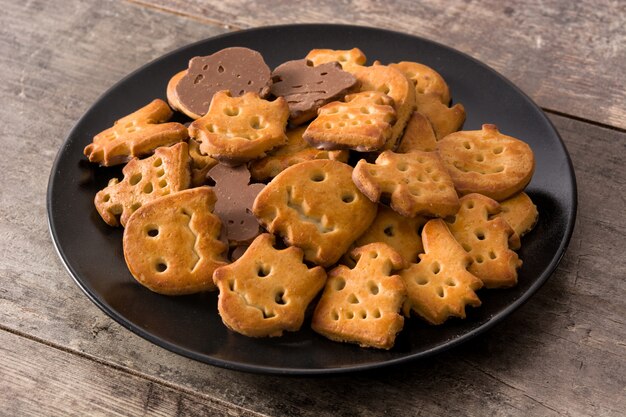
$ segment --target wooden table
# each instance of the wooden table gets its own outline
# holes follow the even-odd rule
[[[2,142],[0,208],[0,415],[326,415],[563,415],[626,416],[626,202],[626,2],[606,0],[516,0],[507,5],[495,0],[412,1],[407,0],[343,2],[325,0],[305,11],[298,2],[280,1],[222,0],[209,5],[198,0],[84,1],[2,1],[0,17],[1,131]],[[546,111],[562,136],[574,162],[579,188],[579,208],[576,228],[568,250],[553,278],[526,304],[502,324],[469,343],[434,358],[376,372],[317,378],[264,376],[225,370],[190,360],[157,347],[121,327],[92,304],[66,273],[55,253],[46,225],[46,186],[53,159],[71,126],[102,92],[133,69],[177,47],[221,33],[255,26],[295,22],[341,22],[383,27],[415,34],[452,46],[492,66],[523,89]]]

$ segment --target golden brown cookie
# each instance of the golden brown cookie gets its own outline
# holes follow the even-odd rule
[[[122,169],[123,177],[122,182],[115,178],[110,180],[108,186],[98,192],[95,197],[95,207],[105,222],[112,226],[125,225],[132,213],[144,204],[163,196],[188,188],[190,184],[190,161],[187,143],[182,142],[173,146],[157,148],[153,156],[142,160],[134,158]]]
[[[415,108],[416,103],[415,98],[415,90],[411,82],[399,71],[393,68],[382,65],[376,65],[368,67],[358,67],[354,70],[354,74],[361,84],[360,91],[379,91],[391,97],[394,101],[393,105],[396,112],[396,120],[392,127],[392,131],[391,136],[385,145],[383,149],[395,149],[401,137],[407,122]]]
[[[197,187],[206,184],[207,180],[207,174],[211,168],[215,166],[218,162],[217,160],[207,155],[202,154],[199,149],[200,145],[195,139],[190,138],[188,142],[191,165],[191,187]]]
[[[382,93],[372,91],[347,95],[344,102],[332,102],[319,109],[318,116],[308,127],[303,136],[311,145],[319,149],[352,149],[362,152],[374,151],[382,148],[390,138],[393,132],[392,125],[395,120],[395,111],[392,106],[393,102],[391,98]]]
[[[435,94],[417,94],[416,99],[417,111],[421,113],[430,121],[437,140],[440,140],[449,134],[458,131],[462,126],[465,120],[466,116],[465,110],[462,104],[457,104],[451,107],[441,103],[439,96]]]
[[[357,264],[352,270],[342,264],[331,271],[322,296],[315,310],[312,321],[312,329],[334,341],[356,343],[361,346],[388,349],[393,347],[397,333],[402,330],[404,319],[399,313],[406,296],[405,287],[400,277],[392,272],[403,267],[403,258],[389,246],[383,243],[374,243],[354,249],[352,256],[358,259]]]
[[[281,250],[273,248],[274,238],[271,234],[259,235],[241,257],[231,264],[217,269],[214,274],[214,280],[219,289],[218,310],[225,325],[232,330],[250,337],[281,336],[284,331],[295,331],[301,328],[307,306],[324,285],[326,278],[325,270],[320,267],[309,268],[302,260],[303,255],[302,250],[292,247]]]
[[[345,150],[335,150],[333,151],[321,150],[311,147],[303,138],[303,134],[308,126],[301,126],[287,131],[287,143],[283,146],[274,148],[266,157],[250,162],[250,171],[253,179],[257,181],[262,181],[273,178],[285,169],[300,162],[317,159],[328,159],[335,160],[346,163],[350,154]]]
[[[437,150],[437,140],[430,121],[422,114],[416,111],[411,116],[408,122],[404,133],[396,153],[408,153],[414,151],[424,151],[428,152]]]
[[[498,201],[502,201],[524,189],[531,179],[534,172],[535,161],[531,148],[525,143],[518,139],[500,133],[495,125],[485,124],[480,131],[463,131],[450,134],[438,143],[438,151],[460,194],[477,193],[483,194]]]
[[[515,247],[519,248],[519,238],[508,223],[501,217],[492,217],[500,212],[500,205],[488,197],[474,193],[461,198],[461,207],[455,218],[454,222],[448,223],[450,230],[455,238],[469,254],[473,261],[468,270],[480,279],[487,288],[513,287],[517,282],[517,270],[522,263],[517,254],[509,248]]]
[[[367,244],[379,242],[387,244],[399,253],[403,258],[406,263],[415,262],[419,253],[423,253],[423,247],[421,237],[421,228],[426,223],[427,219],[421,216],[411,218],[402,216],[386,206],[379,206],[377,216],[366,232],[357,239],[354,244],[356,246],[363,246]]]
[[[358,162],[353,172],[352,178],[357,187],[373,202],[389,201],[391,208],[400,214],[407,217],[413,217],[420,215],[443,217],[455,214],[459,206],[459,201],[452,182],[441,161],[437,154],[433,152],[421,152],[417,151],[406,154],[398,154],[391,151],[385,151],[376,159],[375,164],[368,163],[363,159]]]
[[[90,162],[94,162],[104,166],[110,166],[125,163],[135,157],[142,157],[153,153],[156,148],[163,146],[169,146],[186,139],[188,135],[186,127],[179,123],[163,123],[171,118],[173,113],[167,104],[163,100],[157,99],[149,104],[134,112],[116,121],[113,126],[96,135],[92,143],[85,147],[84,152]]]
[[[348,165],[337,161],[327,160],[315,160],[305,162],[289,167],[273,179],[257,197],[253,206],[253,212],[262,225],[269,231],[281,235],[287,244],[302,248],[307,260],[323,266],[329,266],[335,263],[357,238],[369,227],[376,215],[377,206],[366,198],[352,182],[352,168]]]
[[[236,165],[265,156],[266,152],[275,147],[285,144],[287,140],[285,129],[289,115],[289,110],[286,102],[282,97],[271,102],[261,99],[256,93],[246,93],[240,97],[231,97],[228,92],[220,91],[214,95],[206,115],[192,123],[189,128],[189,135],[200,142],[200,149],[203,153],[211,156],[224,163],[231,165]]]
[[[465,305],[476,307],[480,306],[481,302],[475,292],[482,287],[482,281],[467,270],[472,260],[451,234],[443,220],[439,219],[432,219],[423,227],[422,238],[425,254],[419,255],[420,261],[401,271],[400,275],[406,286],[408,295],[403,307],[404,314],[408,317],[412,310],[431,324],[443,324],[450,316],[466,318]]]
[[[447,106],[450,101],[450,95],[449,88],[443,77],[436,71],[432,68],[422,64],[414,62],[403,61],[398,63],[392,63],[389,66],[402,72],[413,84],[417,94],[434,94],[438,96],[441,103]]]
[[[147,203],[134,212],[127,222],[123,239],[124,256],[130,272],[137,281],[154,292],[167,295],[181,295],[216,289],[212,277],[215,269],[226,264],[224,256],[228,247],[219,238],[221,223],[218,217],[212,213],[215,202],[215,195],[209,187],[199,187],[170,194]]]
[[[314,63],[315,66],[330,62],[339,62],[346,71],[351,72],[351,69],[355,66],[363,66],[366,62],[366,57],[362,51],[358,48],[354,48],[350,50],[315,49],[311,50],[307,55],[306,58]]]
[[[499,203],[502,210],[496,217],[502,217],[512,227],[516,234],[520,237],[530,231],[536,224],[538,217],[538,212],[537,208],[527,194],[523,192],[521,192]],[[514,249],[518,248],[512,247]]]

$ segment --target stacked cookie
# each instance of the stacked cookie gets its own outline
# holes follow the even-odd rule
[[[132,276],[142,285],[160,294],[173,295],[219,290],[218,312],[227,328],[251,337],[280,336],[285,331],[298,331],[312,310],[311,328],[332,340],[389,350],[411,314],[437,326],[452,317],[466,318],[465,306],[480,307],[479,288],[504,288],[516,285],[521,236],[531,230],[537,219],[537,208],[523,191],[534,173],[534,156],[528,144],[499,132],[495,125],[485,124],[480,131],[459,131],[466,117],[461,103],[450,107],[450,91],[444,79],[433,69],[417,62],[366,65],[366,56],[359,50],[314,49],[303,59],[285,62],[271,71],[258,52],[238,46],[191,59],[187,68],[173,75],[166,89],[169,105],[160,99],[115,122],[114,126],[95,136],[84,152],[90,161],[106,166],[124,164],[122,180],[114,179],[94,197],[96,209],[109,226],[124,226],[124,256]],[[187,126],[167,121],[174,115],[170,107],[193,120]]]

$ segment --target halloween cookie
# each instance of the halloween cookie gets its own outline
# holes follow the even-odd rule
[[[500,204],[488,197],[474,193],[461,197],[461,207],[454,220],[448,224],[451,232],[455,238],[469,254],[473,261],[469,268],[470,272],[479,278],[487,288],[511,287],[517,283],[517,270],[522,263],[517,254],[510,248],[520,248],[519,237],[505,220],[500,217],[492,217],[500,212]]]
[[[153,291],[164,295],[181,295],[216,289],[212,277],[215,269],[226,264],[224,256],[228,247],[218,239],[221,225],[219,218],[212,213],[215,202],[215,195],[209,187],[199,187],[170,194],[147,203],[132,214],[125,227],[123,241],[124,257],[131,273],[138,282]]]
[[[369,227],[376,215],[376,205],[367,199],[357,188],[351,180],[352,168],[348,165],[333,160],[315,160],[301,163],[290,167],[280,173],[261,191],[254,202],[253,211],[256,217],[267,230],[281,236],[288,244],[302,248],[307,260],[322,266],[329,266],[336,262],[347,250],[354,241]]]
[[[431,324],[443,324],[450,316],[465,318],[465,307],[469,305],[475,307],[481,306],[481,302],[475,292],[482,287],[482,281],[467,270],[472,261],[471,258],[451,234],[443,220],[439,219],[432,219],[423,227],[422,237],[425,253],[418,256],[420,260],[399,273],[407,289],[407,299],[403,306],[403,311],[407,318],[412,310]]]
[[[220,91],[229,91],[232,97],[236,97],[252,92],[263,98],[269,94],[271,82],[270,70],[260,53],[251,49],[240,47],[233,47],[223,49],[209,56],[195,57],[190,60],[188,69],[175,75],[168,84],[168,100],[173,108],[186,114],[191,118],[196,119],[206,114],[214,94]]]
[[[289,120],[292,126],[299,125],[315,117],[319,108],[329,102],[341,99],[358,85],[356,78],[348,72],[342,70],[340,65],[336,62],[331,62],[315,66],[311,61],[304,59],[303,60],[289,61],[278,66],[272,73],[272,80],[271,93],[277,97],[284,97],[289,107],[290,115]]]
[[[383,243],[373,243],[353,250],[351,255],[359,260],[353,269],[341,265],[331,270],[322,296],[315,310],[312,321],[312,329],[334,341],[356,343],[362,346],[389,350],[394,344],[396,336],[402,329],[405,320],[399,313],[406,296],[406,289],[400,277],[392,272],[403,267],[403,258],[389,246]]]
[[[353,149],[361,152],[374,151],[383,147],[391,137],[393,132],[392,125],[395,120],[395,111],[392,106],[393,102],[389,96],[379,92],[370,91],[346,96],[344,102],[332,102],[319,109],[318,117],[309,125],[303,136],[311,145],[319,149]]]
[[[413,217],[420,215],[443,217],[455,214],[459,207],[459,201],[452,182],[441,161],[437,154],[432,152],[414,152],[406,154],[398,154],[391,151],[384,151],[376,160],[374,164],[368,163],[363,159],[359,161],[354,169],[352,177],[354,182],[361,192],[374,202],[388,202],[393,210],[406,217]]]
[[[163,196],[188,188],[190,184],[190,175],[188,145],[184,141],[173,146],[157,148],[153,156],[142,160],[133,159],[122,169],[123,177],[122,182],[115,178],[110,180],[108,186],[98,192],[95,197],[95,207],[105,222],[112,226],[125,225],[132,213],[144,204]]]
[[[188,135],[186,127],[179,123],[164,123],[172,117],[172,111],[164,101],[157,99],[138,110],[116,121],[113,126],[96,135],[92,143],[85,147],[84,152],[90,162],[94,162],[104,166],[110,166],[125,163],[135,157],[142,157],[153,153],[156,148],[163,146],[169,146],[186,139]]]
[[[223,163],[231,165],[236,165],[265,156],[266,152],[277,146],[285,144],[287,140],[285,129],[289,115],[289,109],[283,97],[270,102],[262,99],[255,93],[247,93],[240,97],[232,97],[228,92],[220,91],[215,94],[210,107],[206,115],[192,123],[189,128],[189,135],[200,142],[200,149],[203,153],[211,156]]]
[[[475,193],[480,193],[499,201],[504,200],[524,189],[531,179],[534,172],[535,163],[533,152],[527,144],[520,140],[500,133],[495,125],[485,124],[480,131],[463,131],[450,134],[438,143],[438,151],[453,181],[458,192],[462,194]]]
[[[280,336],[285,331],[296,331],[302,326],[307,306],[324,285],[326,278],[325,270],[320,267],[309,268],[302,260],[303,255],[300,249],[293,247],[281,250],[273,248],[274,238],[271,234],[262,234],[256,238],[252,244],[238,260],[231,264],[217,269],[214,274],[214,280],[219,289],[218,310],[225,325],[232,330],[250,337]]]

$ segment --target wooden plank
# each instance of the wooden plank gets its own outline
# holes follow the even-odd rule
[[[75,416],[135,416],[144,415],[165,416],[178,415],[201,416],[258,416],[259,414],[229,404],[193,394],[188,394],[153,381],[45,345],[7,332],[0,332],[0,403],[2,407],[0,414],[10,416],[48,416],[52,415]]]
[[[345,415],[506,415],[517,414],[548,415],[623,415],[626,405],[623,390],[626,385],[626,329],[624,325],[625,299],[617,295],[625,293],[626,261],[620,252],[626,239],[626,220],[623,213],[626,176],[621,159],[626,142],[626,134],[557,116],[552,118],[565,139],[577,169],[581,201],[577,228],[570,247],[557,273],[532,300],[500,326],[473,342],[432,359],[374,373],[322,378],[283,378],[233,372],[194,362],[156,347],[119,326],[97,309],[72,282],[57,258],[48,235],[45,211],[45,191],[51,163],[69,128],[105,88],[132,69],[174,47],[217,33],[224,29],[127,3],[107,2],[81,2],[77,0],[57,5],[47,2],[5,3],[0,18],[0,66],[5,82],[0,85],[1,117],[0,132],[6,143],[0,165],[4,187],[0,188],[0,270],[4,285],[0,289],[0,326],[131,374],[202,399],[214,399],[265,414],[294,416]],[[17,347],[16,352],[24,351],[24,362],[37,360],[37,354]],[[89,364],[68,359],[70,369],[89,368]],[[75,386],[82,395],[91,395],[97,388]],[[27,364],[19,363],[17,371],[29,373]],[[0,393],[8,385],[0,381]]]
[[[626,27],[623,23],[626,15],[626,3],[612,0],[587,0],[572,2],[557,0],[538,0],[506,2],[495,0],[455,0],[451,1],[425,0],[418,3],[410,0],[343,2],[324,0],[306,7],[297,2],[278,0],[259,2],[251,0],[227,0],[208,3],[201,0],[141,0],[140,2],[193,17],[221,21],[238,28],[246,28],[264,25],[299,23],[345,23],[379,27],[413,34],[437,41],[467,53],[493,67],[519,86],[543,107],[549,109],[621,128],[626,128],[626,47]]]

